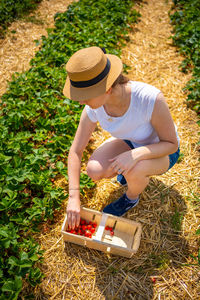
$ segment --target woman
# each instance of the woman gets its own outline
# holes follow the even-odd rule
[[[105,51],[98,47],[88,47],[80,50],[73,54],[67,63],[66,68],[68,75],[63,92],[65,96],[86,105],[83,110],[78,128],[68,156],[69,196],[67,209],[68,221],[69,227],[73,228],[79,225],[80,219],[80,201],[79,184],[81,161],[83,152],[98,121],[102,128],[110,132],[112,138],[108,139],[97,149],[94,152],[88,161],[87,170],[88,175],[95,181],[104,178],[111,178],[117,175],[118,181],[122,184],[127,184],[127,192],[120,198],[104,208],[103,211],[114,215],[121,216],[129,210],[138,204],[140,194],[145,188],[149,182],[149,176],[163,174],[175,164],[179,156],[179,142],[178,135],[167,104],[162,93],[157,88],[145,83],[130,80],[122,75],[122,70],[123,66],[121,61],[116,55],[105,54]]]

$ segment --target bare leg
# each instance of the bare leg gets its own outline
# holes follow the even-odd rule
[[[165,157],[157,158],[156,159],[144,160],[138,162],[133,169],[130,170],[126,176],[127,183],[128,185],[128,189],[126,193],[128,198],[131,199],[136,199],[141,192],[145,189],[149,182],[149,176],[154,175],[158,175],[162,174],[168,170],[169,164],[169,158],[170,157],[166,156]]]
[[[117,175],[110,167],[110,164],[109,159],[110,159],[126,151],[130,150],[130,148],[123,140],[117,139],[112,137],[107,140],[99,147],[94,151],[89,160],[87,166],[87,170],[88,176],[90,176],[94,181],[99,180],[103,178],[111,178]]]
[[[110,138],[103,143],[100,147],[96,149],[88,161],[87,170],[88,175],[94,180],[99,180],[103,178],[111,178],[117,175],[110,167],[109,159],[114,157],[118,155],[123,152],[131,150],[129,146],[122,140],[114,138]],[[145,189],[149,182],[149,176],[154,175],[159,175],[167,171],[169,164],[169,156],[159,158],[139,161],[128,173],[125,177],[128,185],[127,196],[130,199],[136,199],[141,192]]]

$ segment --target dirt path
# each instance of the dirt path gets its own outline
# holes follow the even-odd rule
[[[195,122],[197,121],[196,113],[188,109],[185,102],[186,96],[182,90],[192,75],[186,75],[178,71],[181,62],[183,58],[172,45],[172,40],[168,38],[172,35],[172,27],[169,23],[168,11],[171,5],[171,1],[159,0],[160,1],[149,0],[148,5],[144,5],[141,12],[142,16],[141,21],[136,28],[135,32],[130,36],[131,42],[126,47],[123,52],[124,61],[131,66],[131,70],[129,74],[130,78],[134,80],[143,81],[152,84],[162,91],[167,101],[174,120],[178,128],[179,135],[181,140],[181,151],[184,155],[183,161],[164,176],[160,177],[167,184],[176,185],[182,196],[190,195],[191,190],[197,191],[197,182],[194,177],[194,174],[199,175],[198,155],[195,144],[199,141],[197,133],[199,128]]]
[[[34,41],[35,40],[40,39],[42,35],[47,36],[46,28],[53,27],[54,25],[54,17],[55,13],[60,12],[64,12],[72,1],[73,0],[43,0],[39,5],[36,11],[31,14],[35,17],[36,22],[43,24],[35,24],[31,22],[26,22],[22,20],[18,20],[12,23],[8,30],[5,39],[0,40],[0,96],[5,92],[7,85],[7,81],[10,81],[13,73],[16,72],[21,72],[29,69],[30,67],[29,62],[34,56],[36,52],[39,48]],[[16,33],[12,33],[12,31],[16,31]]]
[[[132,259],[126,259],[115,256],[111,256],[71,244],[64,250],[60,232],[64,214],[64,208],[61,212],[61,216],[56,225],[52,225],[49,233],[41,234],[38,238],[45,252],[42,268],[46,276],[41,285],[35,288],[35,299],[54,299],[58,300],[65,299],[102,299],[135,299],[139,300],[150,299],[200,299],[200,291],[198,286],[200,274],[197,266],[193,265],[195,261],[190,255],[197,256],[198,244],[195,232],[200,222],[200,215],[197,204],[191,199],[198,189],[199,169],[197,146],[198,138],[197,134],[198,130],[196,114],[187,108],[185,103],[186,95],[181,91],[191,76],[177,71],[182,58],[171,44],[170,36],[172,28],[169,22],[168,13],[172,2],[165,0],[150,0],[142,5],[135,7],[140,11],[142,16],[141,21],[135,27],[134,31],[130,36],[130,41],[123,51],[123,61],[132,67],[129,73],[130,79],[147,82],[161,89],[166,98],[178,129],[181,140],[182,161],[164,175],[153,177],[141,197],[140,204],[125,217],[141,222],[143,227],[142,239],[139,251]],[[10,80],[12,72],[28,69],[30,60],[38,49],[33,41],[46,33],[45,28],[53,25],[53,15],[58,11],[64,11],[69,1],[44,0],[39,7],[38,14],[45,21],[45,25],[35,25],[18,21],[11,26],[11,31],[16,29],[17,33],[8,35],[1,45],[1,54],[0,65],[1,83],[0,94],[4,93],[6,86],[6,80]],[[124,188],[119,187],[115,180],[100,180],[94,193],[87,196],[83,201],[83,205],[95,209],[100,210],[108,203],[123,193]],[[108,135],[101,130],[94,133],[94,147],[100,144]],[[178,226],[181,219],[182,225]],[[155,282],[151,282],[153,277]]]

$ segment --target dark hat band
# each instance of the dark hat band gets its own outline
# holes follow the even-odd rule
[[[74,87],[79,88],[83,88],[92,86],[96,84],[106,77],[107,74],[109,73],[111,65],[110,61],[107,57],[107,63],[104,69],[99,75],[92,79],[87,81],[72,81],[70,78],[71,85]]]

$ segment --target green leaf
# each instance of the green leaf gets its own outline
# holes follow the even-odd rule
[[[21,262],[28,259],[28,254],[25,252],[20,252],[20,257],[19,255]]]
[[[8,280],[3,284],[2,289],[3,292],[10,292],[12,295],[12,300],[16,300],[17,299],[20,292],[22,288],[22,278],[19,276],[15,276],[14,280]]]
[[[199,235],[200,235],[200,228],[196,230],[196,234]]]
[[[41,272],[39,268],[35,268],[34,270],[33,267],[30,271],[30,273],[28,279],[29,283],[33,286],[35,286],[35,285],[40,283],[42,278],[45,276],[41,273]]]
[[[9,256],[8,263],[9,264],[13,266],[19,266],[19,261],[16,257],[12,256],[10,258]]]
[[[31,256],[30,259],[30,260],[34,261],[38,261],[39,259],[37,255],[35,254]]]
[[[56,163],[56,167],[60,170],[62,170],[65,166],[63,162],[61,161],[59,161]]]
[[[4,277],[3,272],[3,270],[0,270],[0,278],[3,278]]]
[[[7,238],[9,235],[8,231],[4,230],[5,229],[0,229],[0,235]]]

